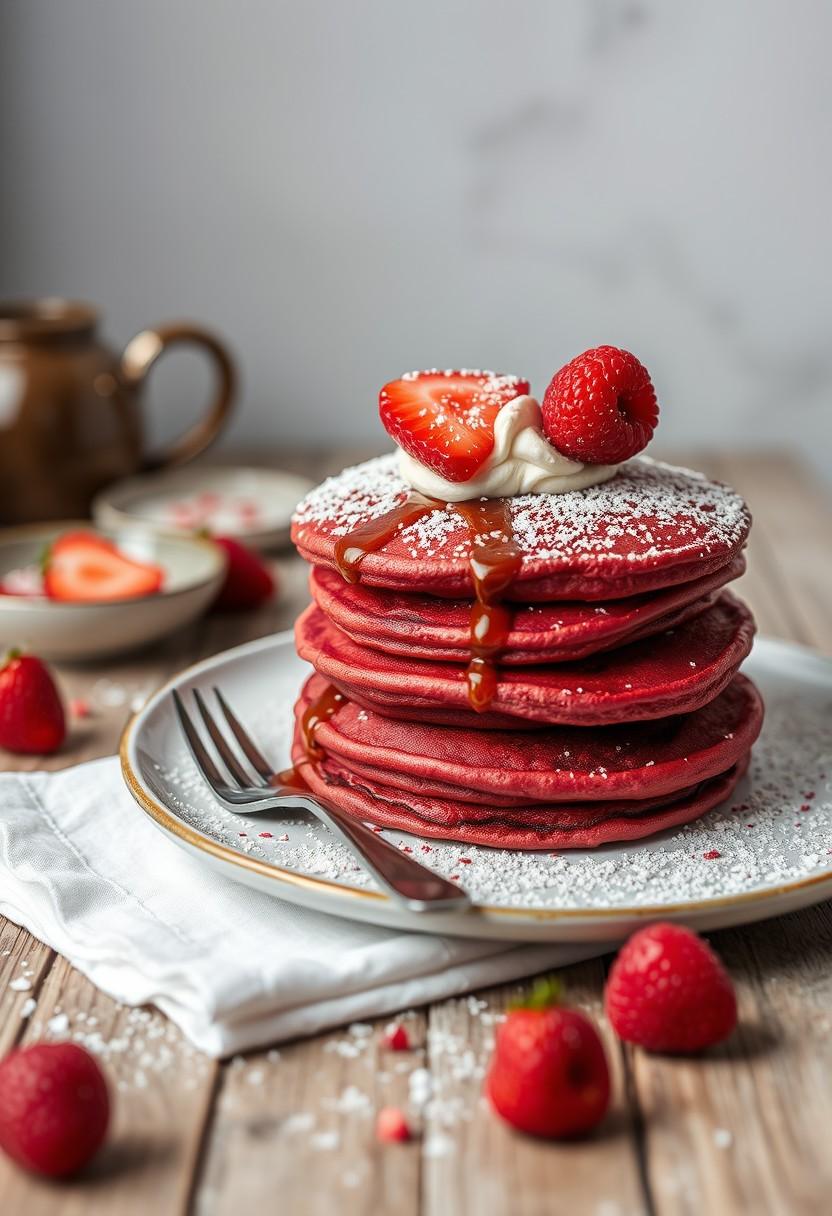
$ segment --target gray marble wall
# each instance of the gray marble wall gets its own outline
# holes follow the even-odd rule
[[[7,0],[0,11],[2,154],[1,292],[67,292],[101,301],[117,341],[152,319],[190,313],[229,334],[245,371],[245,401],[231,433],[236,440],[365,440],[378,434],[374,402],[378,384],[408,367],[478,363],[527,373],[540,393],[554,370],[571,355],[602,340],[628,346],[651,368],[663,404],[663,441],[745,444],[795,441],[824,469],[832,436],[830,137],[832,7],[819,0],[516,0],[512,4],[469,0],[141,0]],[[205,382],[185,359],[161,371],[153,396],[160,429],[186,418]]]

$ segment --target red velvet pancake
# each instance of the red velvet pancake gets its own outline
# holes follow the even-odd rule
[[[705,577],[659,591],[601,603],[571,601],[519,606],[514,610],[511,631],[498,660],[504,665],[528,665],[575,660],[672,627],[712,606],[722,586],[745,572],[745,558],[740,554],[724,566]],[[346,582],[340,574],[320,565],[310,572],[310,588],[315,601],[327,617],[359,644],[412,658],[467,662],[470,649],[471,602],[383,590]]]
[[[695,710],[714,698],[726,686],[750,650],[755,626],[748,608],[725,591],[714,606],[676,628],[588,659],[552,667],[501,668],[493,708],[477,714],[469,706],[464,666],[388,655],[355,643],[312,605],[296,622],[296,643],[299,654],[351,699],[383,714],[422,721],[441,721],[476,728],[517,726],[516,718],[539,723],[566,723],[585,726],[655,718]]]
[[[726,771],[747,753],[759,733],[764,710],[755,686],[739,674],[717,698],[694,713],[634,724],[630,723],[587,730],[581,727],[555,726],[532,732],[522,730],[473,732],[457,727],[406,723],[368,711],[346,700],[331,718],[318,724],[314,737],[330,764],[340,765],[379,784],[427,797],[447,798],[491,806],[517,806],[536,803],[662,798]],[[328,684],[315,674],[306,683],[296,706],[296,720],[322,696]]]
[[[374,824],[425,836],[484,846],[526,849],[561,848],[591,848],[608,842],[637,839],[693,820],[727,799],[748,764],[746,757],[726,772],[670,796],[664,804],[652,799],[623,802],[564,803],[516,808],[494,808],[492,817],[473,816],[471,804],[446,799],[424,798],[350,775],[338,762],[323,761],[304,764],[303,774],[313,792],[323,795],[354,816]],[[294,757],[296,764],[304,757],[303,744],[296,735]]]
[[[510,513],[513,540],[522,556],[522,567],[507,596],[520,603],[567,599],[614,599],[691,581],[724,567],[744,546],[751,518],[740,495],[695,473],[639,457],[625,464],[609,482],[588,489],[561,494],[524,495],[505,500]],[[461,598],[474,594],[468,562],[471,544],[468,526],[458,511],[442,506],[392,536],[378,551],[367,553],[360,565],[360,579],[367,586]],[[313,490],[297,508],[291,535],[301,554],[311,563],[335,568],[335,542],[357,527],[403,504],[409,490],[398,474],[393,454],[347,470]]]

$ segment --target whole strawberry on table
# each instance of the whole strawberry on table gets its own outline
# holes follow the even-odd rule
[[[60,748],[66,738],[66,722],[64,709],[60,694],[47,666],[36,657],[14,649],[8,653],[0,666],[0,747],[19,754],[51,754]]]
[[[602,1041],[593,1023],[582,1012],[559,1005],[560,987],[557,981],[541,981],[536,985],[528,1002],[512,1007],[497,1033],[495,1052],[485,1084],[486,1095],[499,1115],[517,1129],[536,1136],[555,1139],[576,1137],[589,1132],[604,1118],[610,1102],[610,1074]]]

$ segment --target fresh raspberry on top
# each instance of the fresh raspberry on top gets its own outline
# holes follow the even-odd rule
[[[610,346],[599,346],[578,356],[558,371],[548,386],[542,402],[543,425],[545,434],[554,447],[569,458],[588,464],[614,464],[627,460],[642,450],[650,440],[657,424],[659,411],[655,391],[646,368],[629,352]]]
[[[528,394],[530,383],[512,375],[499,375],[491,371],[455,370],[445,371],[432,370],[407,373],[399,379],[386,384],[380,391],[379,404],[381,420],[394,441],[415,459],[449,481],[462,482],[471,479],[493,450],[495,418],[501,407],[518,396]]]
[[[725,1039],[735,1027],[737,1019],[736,997],[731,981],[721,962],[705,941],[683,926],[661,921],[635,933],[622,948],[611,969],[605,991],[605,1009],[611,1025],[620,1038],[655,1052],[689,1053],[701,1050]]]

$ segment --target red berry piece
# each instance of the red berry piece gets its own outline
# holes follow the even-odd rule
[[[156,565],[135,560],[122,553],[110,539],[90,532],[75,532],[66,534],[53,543],[45,559],[44,588],[46,595],[55,600],[74,602],[96,602],[115,601],[155,594],[161,589],[164,578],[164,570]]]
[[[62,1177],[75,1173],[90,1161],[104,1141],[109,1121],[110,1107],[107,1084],[95,1059],[84,1049],[73,1043],[41,1043],[14,1051],[0,1063],[0,1147],[15,1161],[30,1171],[50,1177]]]
[[[603,1044],[593,1023],[579,1011],[549,1003],[557,996],[551,984],[534,991],[530,1006],[511,1010],[498,1031],[495,1051],[486,1080],[486,1094],[497,1113],[515,1128],[532,1135],[554,1139],[571,1138],[587,1133],[601,1121],[608,1109],[610,1097],[610,1077]]]
[[[227,558],[227,568],[225,581],[213,606],[214,611],[226,612],[247,611],[258,607],[270,599],[275,591],[275,581],[269,570],[256,553],[235,539],[224,537],[214,537],[215,543],[225,551]]]
[[[605,1010],[611,1024],[619,1038],[656,1052],[693,1053],[724,1040],[734,1029],[737,1019],[736,997],[731,981],[721,962],[705,941],[683,926],[659,922],[635,933],[622,948],[611,969],[605,991]]]
[[[558,371],[548,386],[541,405],[544,432],[554,447],[569,458],[588,464],[613,464],[627,460],[642,450],[650,440],[657,424],[659,411],[655,391],[646,368],[629,352],[610,346],[600,346],[578,356]]]
[[[411,1045],[409,1035],[405,1026],[400,1023],[391,1023],[387,1028],[384,1036],[383,1043],[386,1048],[393,1051],[405,1051],[409,1050]]]
[[[48,668],[36,657],[11,650],[0,672],[0,746],[10,751],[23,754],[50,754],[58,750],[64,741],[66,734],[65,714],[60,696]]]
[[[393,1107],[383,1107],[378,1113],[376,1123],[376,1137],[378,1141],[385,1143],[407,1142],[411,1137],[411,1131],[405,1116],[399,1108]]]
[[[484,371],[432,371],[411,372],[383,387],[379,396],[380,415],[385,428],[397,444],[418,461],[449,481],[464,482],[474,476],[494,448],[494,420],[504,404],[529,391],[529,382],[513,376]]]

